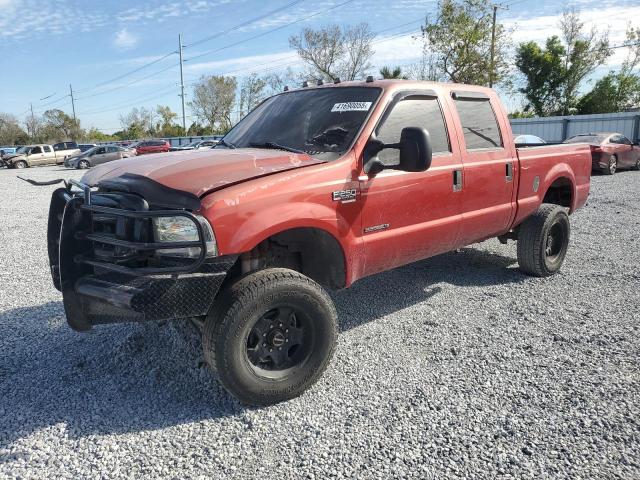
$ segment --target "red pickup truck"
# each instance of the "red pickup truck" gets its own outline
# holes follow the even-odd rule
[[[524,273],[543,277],[559,271],[569,243],[569,215],[586,202],[590,184],[591,154],[587,144],[556,145],[516,149],[505,110],[492,89],[465,85],[402,81],[369,80],[322,85],[287,91],[267,99],[235,126],[213,150],[177,152],[118,161],[95,167],[78,182],[71,181],[53,193],[48,226],[49,257],[54,284],[62,292],[68,323],[78,331],[109,322],[188,318],[203,326],[204,357],[228,390],[246,404],[264,405],[295,397],[314,383],[329,363],[337,341],[337,313],[325,289],[341,289],[366,276],[488,239],[516,240],[519,265]]]

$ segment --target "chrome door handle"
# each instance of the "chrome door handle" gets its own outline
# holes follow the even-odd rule
[[[463,174],[462,170],[453,170],[453,191],[456,192],[461,191],[463,187]]]
[[[513,164],[510,162],[506,164],[506,172],[505,176],[506,182],[511,182],[513,179]]]

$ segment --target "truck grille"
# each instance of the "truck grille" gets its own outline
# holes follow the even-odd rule
[[[98,272],[108,271],[139,276],[143,275],[189,273],[196,271],[206,260],[206,236],[202,225],[194,214],[185,210],[152,210],[141,196],[128,193],[96,192],[86,191],[69,196],[64,216],[69,218],[63,221],[63,237],[71,240],[69,247],[73,248],[76,263],[93,267]],[[153,235],[152,220],[159,217],[177,217],[187,217],[195,223],[198,234],[198,240],[185,242],[156,242]],[[199,250],[198,258],[172,258],[156,254],[164,250],[188,248],[195,247]]]

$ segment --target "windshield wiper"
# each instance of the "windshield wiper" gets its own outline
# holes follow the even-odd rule
[[[275,142],[252,142],[248,145],[255,148],[261,148],[278,149],[301,154],[306,154],[306,152],[302,150],[287,146],[281,145]]]
[[[238,148],[234,144],[223,139],[221,139],[216,145],[216,146],[221,145],[225,146],[230,149],[234,149]]]

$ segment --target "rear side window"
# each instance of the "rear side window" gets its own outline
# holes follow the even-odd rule
[[[495,114],[488,99],[474,99],[460,98],[455,100],[456,106],[462,126],[467,151],[474,150],[502,148],[503,144]]]
[[[436,98],[428,97],[411,96],[398,102],[386,116],[382,124],[377,130],[377,138],[385,143],[397,143],[400,139],[402,129],[406,127],[418,127],[426,129],[429,133],[434,154],[450,152],[447,130],[439,103]],[[395,149],[385,149],[378,154],[378,158],[387,165],[397,164],[399,160],[399,151]]]
[[[52,151],[50,146],[44,146],[44,149],[45,153],[51,153]]]

